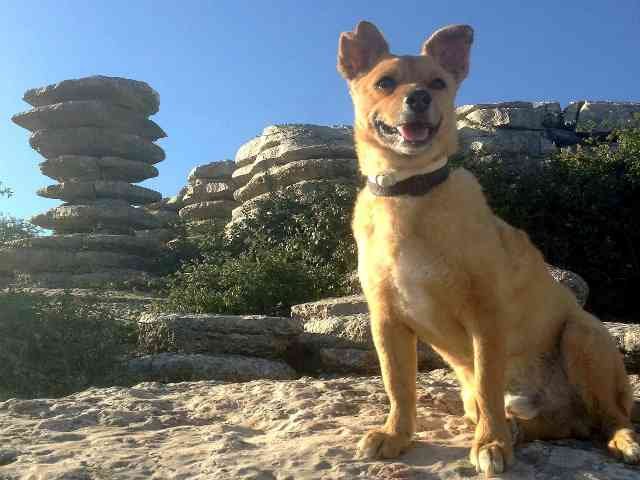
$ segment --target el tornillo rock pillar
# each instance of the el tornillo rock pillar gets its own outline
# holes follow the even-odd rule
[[[165,159],[164,150],[153,142],[166,136],[164,131],[148,117],[158,112],[160,100],[158,93],[145,82],[116,77],[90,76],[28,90],[22,98],[34,108],[11,118],[15,123],[31,131],[30,145],[46,159],[40,165],[41,173],[59,182],[37,190],[39,196],[63,200],[63,204],[31,218],[32,223],[55,232],[52,236],[10,242],[0,247],[0,270],[18,272],[27,278],[27,284],[50,287],[86,287],[147,282],[154,260],[165,248],[159,238],[149,234],[149,230],[161,229],[172,220],[143,207],[161,200],[161,193],[134,184],[159,175],[155,164]]]

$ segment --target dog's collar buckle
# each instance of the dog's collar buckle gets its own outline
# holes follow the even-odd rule
[[[403,195],[414,196],[421,196],[425,195],[448,178],[450,171],[448,164],[444,164],[442,167],[430,172],[416,175],[397,181],[395,175],[378,175],[368,177],[367,183],[369,190],[373,195],[378,196],[390,197]]]

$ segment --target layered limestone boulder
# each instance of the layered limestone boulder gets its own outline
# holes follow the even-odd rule
[[[38,195],[47,198],[59,199],[66,203],[33,217],[30,222],[43,228],[53,230],[55,234],[49,244],[22,246],[8,245],[1,251],[5,270],[11,268],[44,285],[49,281],[54,285],[74,285],[84,281],[97,285],[103,280],[112,283],[129,275],[133,278],[147,278],[152,262],[147,259],[158,250],[150,249],[140,257],[121,251],[117,240],[104,240],[109,236],[122,236],[122,244],[134,243],[137,230],[161,230],[177,219],[177,214],[161,212],[143,207],[162,201],[162,196],[155,190],[132,184],[157,176],[159,171],[153,165],[165,159],[164,150],[153,142],[166,136],[164,131],[148,117],[159,110],[159,95],[147,83],[117,77],[93,76],[59,83],[26,91],[23,99],[35,108],[15,115],[12,119],[15,123],[31,131],[30,145],[46,159],[40,165],[41,172],[59,183],[38,189]],[[69,234],[84,234],[70,240]]]
[[[410,449],[393,460],[364,460],[357,456],[357,445],[366,431],[383,426],[390,408],[381,378],[351,376],[321,379],[306,377],[290,380],[264,379],[241,383],[210,381],[171,383],[145,382],[129,387],[91,388],[66,397],[51,399],[10,399],[0,403],[0,471],[5,478],[72,479],[105,478],[139,480],[154,478],[177,478],[226,480],[289,479],[375,479],[458,480],[479,478],[469,459],[469,450],[475,430],[464,418],[459,386],[450,372],[438,371],[417,374],[416,432]],[[604,446],[585,441],[563,440],[525,443],[514,447],[514,463],[501,478],[508,480],[570,479],[631,480],[638,478],[638,468],[621,463],[606,453]],[[253,366],[235,358],[239,368],[250,372]],[[632,383],[637,396],[640,392],[639,380],[634,377]],[[226,364],[215,369],[234,368]]]
[[[357,176],[357,162],[355,158],[352,128],[344,126],[326,126],[299,124],[286,124],[266,127],[260,135],[240,147],[235,158],[236,168],[232,175],[237,187],[233,197],[241,204],[233,213],[233,222],[241,222],[246,214],[254,210],[261,199],[276,191],[291,191],[297,196],[303,197],[304,193],[341,183],[355,184]]]

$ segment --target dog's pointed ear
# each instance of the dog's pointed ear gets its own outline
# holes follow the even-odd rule
[[[470,49],[473,42],[474,33],[472,27],[465,25],[451,25],[438,30],[429,37],[423,45],[422,50],[422,54],[432,57],[438,61],[443,68],[452,74],[459,84],[467,75],[469,70],[469,65]]]
[[[381,57],[389,53],[389,46],[381,33],[374,24],[364,21],[360,21],[353,32],[344,32],[340,35],[339,42],[337,69],[346,80],[351,80],[372,68]]]

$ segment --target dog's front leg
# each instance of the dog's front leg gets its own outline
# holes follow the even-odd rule
[[[361,440],[358,447],[360,457],[367,458],[393,458],[399,456],[411,443],[416,424],[416,386],[417,364],[417,345],[416,334],[398,319],[393,317],[386,308],[370,304],[372,333],[381,368],[385,389],[390,401],[390,411],[383,429],[370,430]]]
[[[513,449],[511,435],[505,415],[504,407],[506,346],[502,335],[497,324],[491,321],[489,329],[485,330],[481,328],[472,333],[473,337],[474,361],[474,376],[476,387],[476,403],[479,416],[474,439],[470,455],[472,462],[478,471],[490,475],[502,473],[513,461]]]

